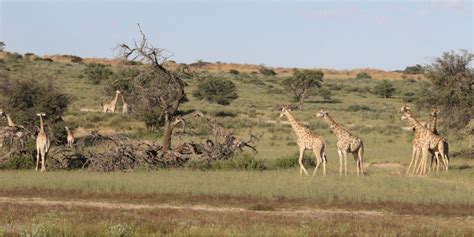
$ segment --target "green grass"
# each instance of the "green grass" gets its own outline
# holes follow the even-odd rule
[[[357,178],[353,176],[343,177],[333,174],[324,177],[320,174],[315,177],[300,177],[295,169],[285,170],[260,172],[254,171],[201,171],[179,170],[162,170],[150,172],[112,173],[98,173],[75,171],[70,172],[60,171],[45,173],[39,173],[32,171],[1,171],[0,176],[0,186],[4,190],[25,188],[30,189],[71,190],[76,191],[106,193],[113,192],[136,193],[148,193],[232,196],[239,197],[274,198],[307,199],[323,202],[341,201],[348,202],[382,202],[458,204],[474,204],[474,188],[472,184],[473,170],[452,171],[448,174],[440,174],[433,178],[378,175]]]

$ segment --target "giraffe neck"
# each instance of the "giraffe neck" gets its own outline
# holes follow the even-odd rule
[[[415,128],[415,131],[423,132],[429,130],[424,126],[410,114],[408,114],[407,119],[408,117],[408,122],[409,122],[411,126]]]
[[[432,115],[429,127],[432,132],[434,132],[438,129],[436,127],[437,121],[437,117],[435,116],[437,115],[433,116]]]
[[[323,117],[325,121],[329,126],[331,131],[338,137],[340,137],[343,133],[348,132],[339,125],[327,114],[327,115]]]
[[[12,120],[10,116],[7,114],[5,114],[7,118],[8,124],[8,126],[12,127],[16,126],[15,125]]]
[[[292,128],[295,132],[301,128],[301,126],[294,118],[290,112],[286,112],[285,114],[287,117],[292,127]],[[297,134],[298,136],[298,133]]]
[[[44,133],[44,126],[42,116],[38,116],[40,117],[40,134],[41,132]]]
[[[117,102],[118,100],[118,96],[119,94],[117,91],[113,100],[112,99],[112,103],[114,106]]]

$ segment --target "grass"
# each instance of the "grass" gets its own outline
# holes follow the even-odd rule
[[[439,176],[435,178],[426,178],[378,175],[358,178],[353,177],[342,177],[332,174],[324,177],[320,174],[316,177],[299,177],[296,170],[267,171],[263,172],[251,171],[201,171],[179,170],[163,170],[151,172],[113,173],[96,173],[76,171],[57,171],[49,173],[38,173],[31,171],[4,171],[0,173],[0,185],[3,190],[27,188],[32,189],[71,190],[75,191],[101,193],[115,192],[128,193],[147,193],[178,194],[267,198],[308,199],[328,203],[335,201],[354,202],[389,202],[435,204],[459,204],[468,205],[474,203],[474,188],[471,183],[473,174],[472,170],[453,171],[449,174]],[[452,176],[445,180],[444,176]]]

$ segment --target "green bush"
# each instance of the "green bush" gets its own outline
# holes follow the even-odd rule
[[[230,69],[229,72],[230,74],[237,75],[241,73],[239,71],[234,69]]]
[[[332,96],[332,94],[331,90],[326,87],[323,87],[319,89],[319,93],[318,94],[325,100],[331,100]]]
[[[30,169],[35,167],[35,158],[31,155],[22,155],[17,154],[10,156],[5,163],[0,164],[0,169]]]
[[[379,97],[386,98],[390,98],[396,91],[396,90],[394,86],[391,82],[387,80],[384,80],[380,82],[374,87],[374,94],[378,95]]]
[[[95,63],[89,63],[84,70],[84,73],[86,76],[92,83],[97,85],[101,83],[101,81],[109,79],[113,74],[113,73],[106,65]]]
[[[260,65],[259,71],[262,75],[269,76],[274,76],[277,74],[270,68],[266,67],[262,65],[261,67]]]
[[[211,163],[211,168],[214,169],[222,169],[227,170],[231,169],[235,170],[257,170],[261,171],[263,170],[267,170],[267,166],[265,164],[264,160],[258,159],[257,160],[254,156],[247,154],[243,154],[243,155],[230,158],[232,159],[215,161]]]
[[[360,72],[356,75],[356,79],[372,79],[372,78],[368,73],[364,72]]]
[[[369,106],[365,105],[361,105],[353,104],[355,105],[350,105],[347,109],[347,111],[351,112],[364,111],[372,111],[372,110]]]
[[[199,83],[197,89],[193,91],[193,96],[201,100],[205,100],[211,103],[216,103],[222,105],[228,105],[234,100],[238,98],[235,84],[231,81],[220,78],[211,77]]]
[[[414,65],[416,66],[407,66],[404,70],[403,72],[406,74],[424,74],[425,70],[424,67],[418,64]]]
[[[268,169],[272,170],[283,169],[287,169],[297,167],[299,166],[298,161],[298,154],[293,154],[295,155],[291,155],[275,159],[276,160],[269,160],[267,165]],[[303,160],[303,164],[306,168],[315,166],[315,160],[314,155],[312,152],[306,151]]]

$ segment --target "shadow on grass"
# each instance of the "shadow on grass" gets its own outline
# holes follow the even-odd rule
[[[305,103],[318,104],[335,104],[342,103],[339,99],[336,99],[332,100],[313,100],[305,101]]]

